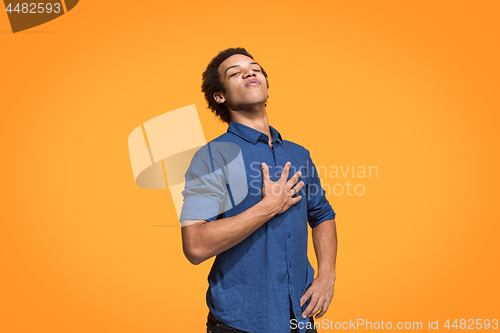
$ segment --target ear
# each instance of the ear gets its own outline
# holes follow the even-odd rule
[[[215,101],[219,104],[221,104],[225,102],[225,98],[223,96],[220,92],[215,92],[217,93],[214,93],[213,97]]]

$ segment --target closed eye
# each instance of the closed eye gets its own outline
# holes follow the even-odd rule
[[[236,72],[230,75],[230,77],[231,77],[241,72]],[[253,71],[260,72],[260,70],[258,69],[253,69]]]

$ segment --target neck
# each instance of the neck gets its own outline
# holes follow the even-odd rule
[[[236,111],[230,110],[231,120],[242,124],[257,130],[269,136],[269,143],[273,142],[272,141],[267,114],[265,107],[266,106],[262,106],[248,111]]]

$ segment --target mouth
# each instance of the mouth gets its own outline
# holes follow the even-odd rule
[[[249,81],[245,84],[246,87],[257,86],[261,84],[258,80],[254,79],[253,79]]]

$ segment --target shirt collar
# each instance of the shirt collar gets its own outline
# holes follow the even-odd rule
[[[236,135],[253,144],[260,140],[266,143],[268,143],[269,138],[266,134],[250,127],[234,121],[230,121],[227,132],[231,132]],[[272,142],[276,141],[281,144],[282,143],[282,139],[281,135],[276,129],[269,125],[270,130],[272,138],[273,138]]]

